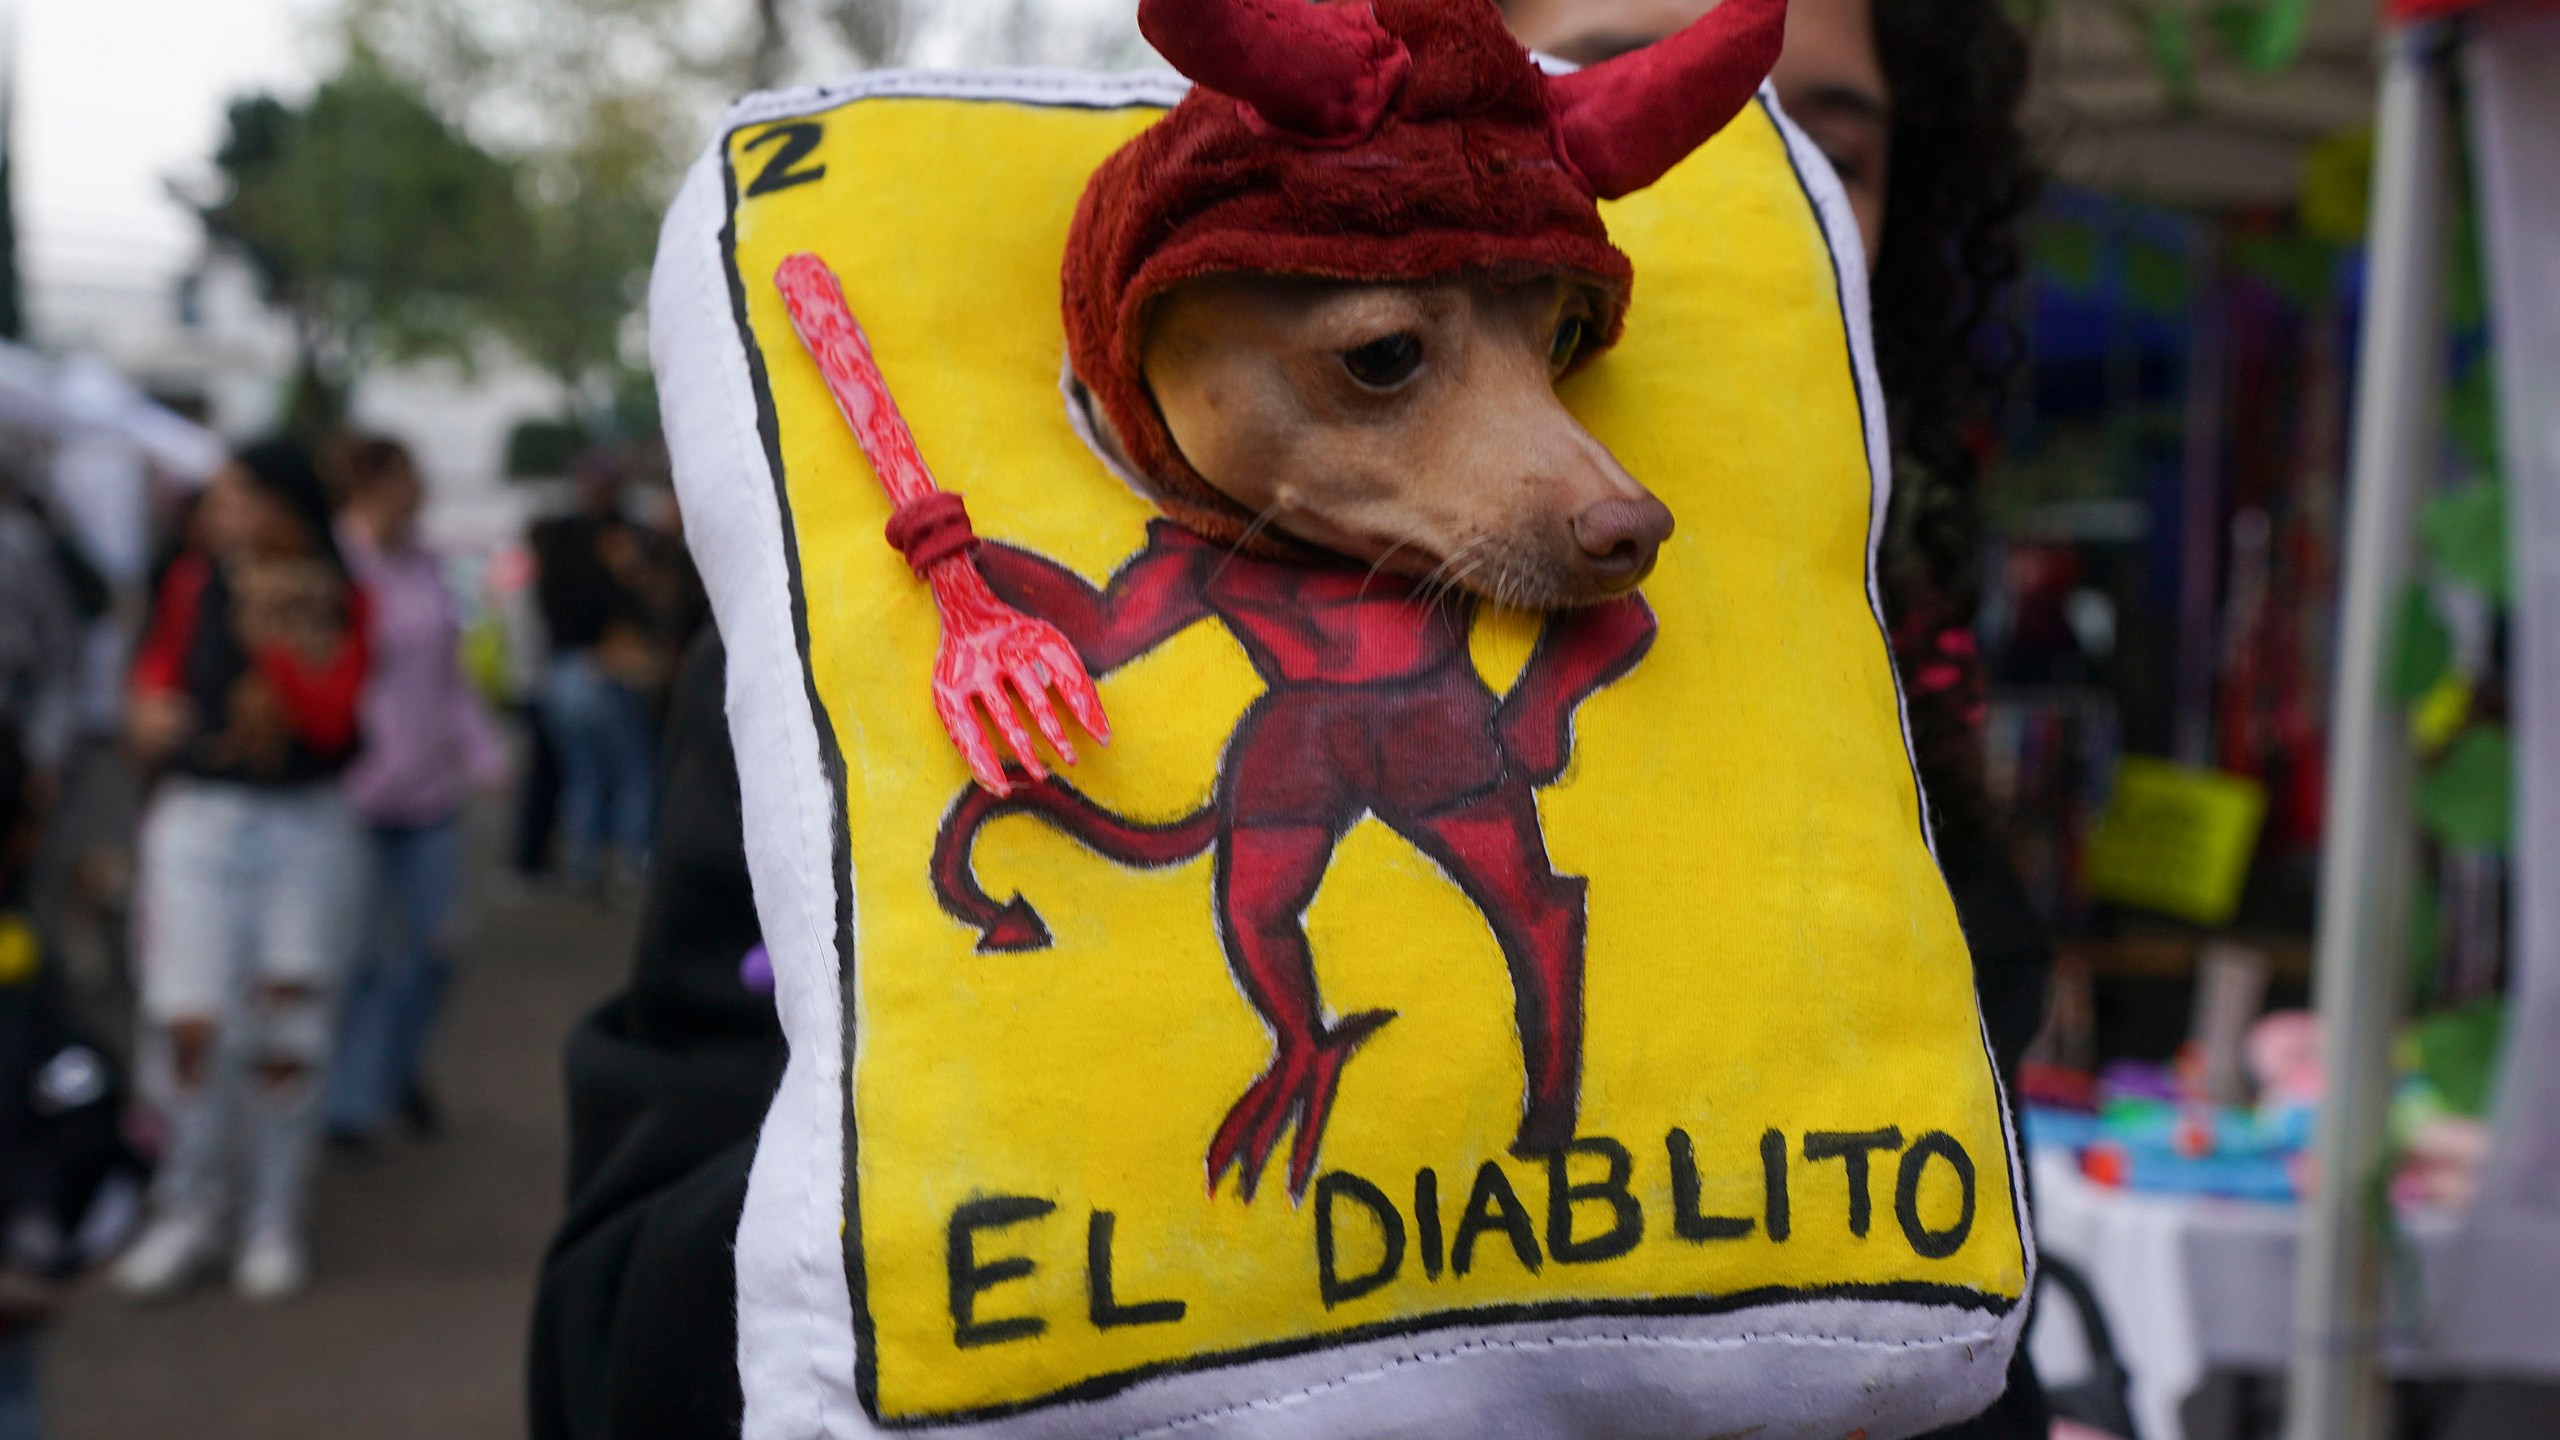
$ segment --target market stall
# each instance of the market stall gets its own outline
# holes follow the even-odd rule
[[[2040,1233],[2048,1253],[2083,1272],[2113,1329],[2143,1436],[2182,1435],[2181,1400],[2212,1370],[2285,1377],[2287,1432],[2303,1440],[2383,1435],[2384,1377],[2560,1377],[2560,1134],[2560,909],[2547,860],[2560,840],[2560,444],[2548,398],[2560,390],[2559,22],[2545,7],[2508,3],[2395,16],[2364,84],[2381,99],[2369,137],[2340,119],[2340,67],[2355,63],[2353,10],[2309,6],[2300,67],[2255,92],[2229,66],[2188,78],[2188,102],[2151,113],[2120,97],[2059,168],[2081,184],[2046,209],[2035,320],[2038,382],[1994,528],[1990,774],[2029,843],[2021,859],[2066,945],[2059,1004],[2031,1090]],[[2111,82],[2085,42],[2056,89],[2085,99]],[[2260,1013],[2311,1003],[2318,1020]]]

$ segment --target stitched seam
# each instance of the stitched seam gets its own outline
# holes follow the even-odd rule
[[[820,1182],[820,1169],[842,1170],[841,1149],[835,1167],[824,1167],[814,1146],[799,1170],[803,1225],[790,1264],[799,1273],[803,1315],[815,1323],[823,1313],[823,1272],[815,1256],[827,1211],[839,1208],[826,1198],[831,1185]],[[790,577],[781,550],[781,528],[789,522],[782,513],[777,476],[766,475],[776,525],[772,543],[750,542],[749,551],[761,559],[753,589],[759,592],[759,608],[769,605],[777,590],[785,612],[783,631],[789,632]],[[733,262],[720,256],[716,230],[708,253],[711,284],[689,287],[713,328],[706,333],[734,333],[740,370],[744,371],[744,347],[754,340],[728,311],[725,266]],[[745,457],[757,473],[768,469],[760,435],[750,434],[737,406],[720,406],[732,454]],[[794,884],[798,925],[812,953],[823,954],[832,949],[832,927],[813,923],[804,884]],[[811,817],[803,767],[795,763],[786,770],[796,830],[806,835]],[[833,1432],[832,1386],[812,1374],[811,1401],[821,1432]],[[780,693],[793,694],[795,674],[768,651],[764,659],[769,681],[780,681]],[[831,1033],[842,1033],[844,999],[839,988]],[[752,387],[752,375],[734,373],[730,378]],[[720,217],[724,227],[730,221],[724,192]],[[822,1057],[816,1062],[823,1082],[827,1062]],[[831,866],[825,887],[832,899],[833,879]],[[725,150],[718,163],[727,164]]]
[[[1123,1434],[1120,1440],[1151,1440],[1251,1411],[1287,1409],[1330,1393],[1377,1381],[1399,1370],[1452,1362],[1482,1354],[1627,1346],[1700,1351],[1735,1349],[1758,1342],[1881,1351],[1966,1347],[1996,1338],[1998,1326],[1940,1338],[1912,1340],[1876,1340],[1775,1331],[1713,1337],[1652,1336],[1633,1334],[1558,1336],[1529,1339],[1481,1339],[1398,1357],[1367,1368],[1276,1395],[1214,1407]]]
[[[1115,76],[1071,71],[1025,70],[1013,71],[947,72],[912,70],[873,72],[839,81],[750,96],[733,103],[724,117],[723,130],[809,112],[860,99],[889,98],[1011,99],[1034,103],[1080,100],[1095,104],[1155,104],[1170,107],[1191,87],[1178,76],[1141,73]]]
[[[727,284],[718,252],[720,230],[715,230],[704,270],[710,283],[689,286],[703,315],[715,328],[708,333],[737,333],[738,326],[735,316],[725,315]],[[813,1316],[815,1270],[810,1261],[804,1226],[799,1227],[804,1236],[789,1250],[787,1265],[796,1278],[803,1297],[800,1306],[802,1316]],[[749,446],[734,406],[724,404],[720,407],[731,456],[750,458],[748,463],[761,466],[761,446]],[[760,562],[750,587],[751,603],[761,610],[768,602],[768,568]],[[812,1386],[808,1398],[818,1425],[825,1426],[823,1386]],[[804,1164],[799,1176],[800,1208],[805,1213],[809,1207],[808,1166]],[[768,550],[762,543],[751,543],[747,551],[762,561]],[[805,809],[799,803],[796,776],[787,784],[797,810]],[[725,185],[720,217],[724,226],[728,221]],[[750,342],[747,335],[737,334],[736,343],[741,347]],[[787,605],[787,576],[782,582]],[[724,153],[719,164],[728,163]],[[724,382],[738,377],[724,376]]]

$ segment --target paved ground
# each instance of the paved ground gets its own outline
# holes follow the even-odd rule
[[[560,1202],[564,1146],[560,1046],[573,1021],[618,982],[628,958],[629,922],[587,903],[548,899],[480,911],[437,1066],[448,1132],[429,1142],[394,1139],[365,1161],[329,1156],[313,1204],[316,1283],[308,1294],[277,1308],[247,1307],[219,1285],[163,1308],[132,1309],[103,1294],[88,1294],[52,1337],[47,1389],[54,1440],[495,1440],[522,1435],[522,1354],[533,1272]]]

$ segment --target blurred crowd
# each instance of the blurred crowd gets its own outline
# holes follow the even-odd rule
[[[619,456],[599,450],[578,462],[564,501],[497,558],[443,555],[422,536],[423,479],[408,447],[388,436],[346,433],[316,447],[279,437],[241,447],[200,487],[162,485],[149,517],[151,563],[119,582],[28,465],[0,465],[0,1440],[34,1437],[35,1340],[76,1276],[110,1263],[108,1286],[133,1301],[170,1297],[219,1272],[247,1300],[288,1297],[309,1283],[304,1206],[321,1146],[366,1151],[398,1131],[430,1138],[441,1128],[431,1058],[466,893],[551,884],[609,903],[638,885],[653,822],[656,733],[676,659],[705,609],[675,526],[640,519]],[[473,885],[465,810],[475,794],[506,796],[503,870]]]

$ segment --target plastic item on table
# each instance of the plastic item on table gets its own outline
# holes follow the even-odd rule
[[[2081,1173],[2101,1185],[2157,1193],[2194,1195],[2286,1203],[2296,1198],[2295,1184],[2287,1156],[2275,1154],[2185,1156],[2164,1148],[2108,1140],[2089,1147],[2081,1156]]]
[[[2428,1078],[2414,1075],[2404,1080],[2395,1093],[2390,1114],[2390,1132],[2397,1157],[2388,1191],[2395,1204],[2409,1208],[2456,1208],[2467,1206],[2476,1195],[2481,1171],[2491,1147],[2491,1129],[2485,1121],[2452,1105]]]
[[[2252,1156],[2299,1149],[2308,1132],[2297,1125],[2289,1111],[2279,1116],[2236,1107],[2173,1106],[2152,1102],[2112,1106],[2104,1115],[2106,1138],[2145,1148],[2196,1158],[2209,1155]]]
[[[2018,1090],[2021,1099],[2029,1106],[2058,1110],[2089,1112],[2098,1109],[2099,1083],[2095,1074],[2081,1069],[2029,1060],[2019,1067]]]
[[[2095,1117],[2037,1110],[2029,1112],[2028,1133],[2033,1143],[2075,1149],[2082,1173],[2101,1185],[2154,1192],[2282,1201],[2296,1197],[2295,1168],[2311,1129],[2309,1107],[2286,1106],[2264,1111],[2119,1097]]]
[[[2112,1132],[2146,1132],[2164,1129],[2174,1121],[2180,1110],[2171,1098],[2121,1095],[2107,1099],[2098,1112]]]
[[[2106,1099],[2141,1099],[2170,1101],[2179,1100],[2181,1093],[2170,1067],[2148,1062],[2119,1060],[2107,1063],[2100,1071],[2100,1094]]]
[[[2491,1127],[2479,1120],[2449,1113],[2432,1116],[2420,1122],[2405,1140],[2390,1186],[2391,1199],[2399,1206],[2415,1208],[2457,1208],[2467,1206],[2477,1195],[2481,1170],[2491,1147]]]
[[[2316,1016],[2305,1010],[2285,1010],[2262,1016],[2250,1029],[2244,1046],[2251,1078],[2258,1088],[2261,1102],[2275,1101],[2315,1106],[2325,1091],[2325,1071]]]
[[[2030,1106],[2023,1114],[2023,1138],[2030,1148],[2079,1150],[2107,1139],[2106,1123],[2099,1115],[2045,1106]]]

